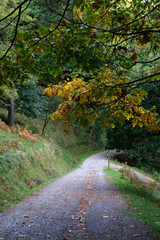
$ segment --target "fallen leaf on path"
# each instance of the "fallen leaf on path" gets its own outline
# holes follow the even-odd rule
[[[136,234],[131,237],[139,237],[140,235],[141,234]]]
[[[80,211],[82,214],[86,215],[87,213],[86,212]]]
[[[103,216],[103,218],[112,218],[114,216],[110,216],[106,215],[107,216]]]
[[[29,218],[29,216],[27,215],[23,215],[24,218]]]

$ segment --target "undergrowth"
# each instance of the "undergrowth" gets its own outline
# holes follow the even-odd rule
[[[47,127],[45,136],[41,136],[41,131],[43,124],[43,120],[32,119],[20,114],[16,114],[16,122],[19,123],[12,127],[8,127],[5,122],[0,120],[0,194],[0,211],[4,210],[12,205],[21,201],[33,192],[46,185],[50,182],[56,179],[56,178],[65,174],[82,162],[85,158],[94,153],[93,150],[97,150],[98,146],[94,143],[90,134],[81,129],[77,129],[70,127],[67,131],[63,132],[62,126],[60,122],[50,122]],[[1,115],[3,114],[3,120],[5,119],[6,110],[1,110]],[[82,155],[81,154],[85,152],[90,152]]]
[[[160,186],[158,182],[151,182],[143,181],[140,179],[128,169],[126,170],[122,169],[118,172],[111,169],[105,169],[106,176],[109,181],[113,184],[114,184],[118,185],[122,193],[125,197],[128,203],[129,207],[127,213],[127,215],[138,218],[150,226],[156,234],[158,238],[159,236],[160,238]]]

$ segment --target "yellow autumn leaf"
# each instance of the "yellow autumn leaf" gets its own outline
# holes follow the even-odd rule
[[[138,126],[142,128],[143,127],[143,123],[141,121],[138,125],[140,125]]]
[[[51,88],[47,88],[43,91],[46,93],[51,97],[53,96],[53,92]]]

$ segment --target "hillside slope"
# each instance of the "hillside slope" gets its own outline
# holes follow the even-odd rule
[[[32,119],[20,114],[16,114],[16,125],[13,127],[9,127],[4,123],[7,112],[5,110],[1,110],[0,117],[1,117],[0,124],[0,200],[0,211],[22,200],[36,190],[52,181],[58,177],[61,176],[77,166],[80,161],[91,154],[85,152],[96,151],[98,147],[93,140],[91,134],[86,132],[78,127],[70,127],[67,131],[63,131],[62,126],[60,122],[50,122],[47,127],[45,136],[40,135],[43,124],[43,120]],[[83,157],[82,153],[86,153]]]

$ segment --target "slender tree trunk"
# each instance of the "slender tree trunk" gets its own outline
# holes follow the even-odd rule
[[[50,117],[46,117],[44,121],[44,124],[42,130],[42,135],[44,135],[45,128],[47,125],[50,119]]]
[[[14,96],[12,95],[13,96],[9,98],[9,102],[8,117],[8,125],[10,125],[10,126],[14,124],[15,120],[15,109]]]

